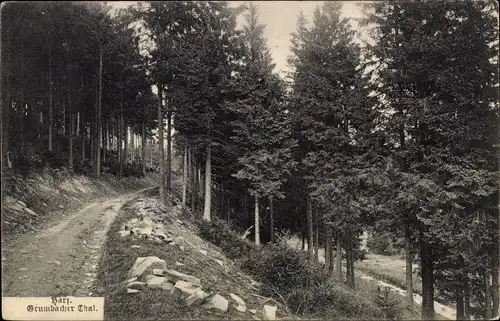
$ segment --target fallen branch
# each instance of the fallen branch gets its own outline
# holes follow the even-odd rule
[[[250,226],[244,233],[241,237],[242,239],[246,239],[250,233],[250,231],[253,227],[254,226]]]
[[[290,315],[290,311],[289,310],[286,301],[283,297],[274,286],[273,288],[273,292],[277,294],[281,300],[282,302],[283,303],[279,305],[281,305],[283,310],[285,311],[287,315]],[[279,303],[275,301],[277,304]]]
[[[189,258],[191,260],[196,264],[197,264],[199,263],[190,257],[188,255],[187,258]]]

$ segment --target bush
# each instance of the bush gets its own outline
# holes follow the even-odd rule
[[[396,255],[400,253],[401,249],[397,248],[391,240],[391,236],[384,234],[378,234],[380,235],[375,235],[369,238],[367,245],[368,249],[375,254],[384,255]]]
[[[261,280],[264,285],[262,289],[265,295],[272,295],[275,290],[281,293],[287,293],[297,287],[307,287],[310,273],[312,275],[314,284],[323,282],[327,277],[322,267],[317,264],[309,265],[307,253],[290,248],[282,244],[272,244],[263,247],[259,254],[255,254],[247,257],[242,261],[242,268],[255,275]]]
[[[262,283],[261,290],[262,295],[273,297],[277,300],[285,303],[292,313],[309,315],[331,319],[347,318],[358,319],[382,319],[386,316],[392,316],[391,311],[386,312],[376,305],[371,296],[364,292],[357,292],[341,284],[331,281],[323,266],[315,262],[310,266],[307,252],[297,250],[286,246],[285,241],[258,247],[246,240],[240,238],[227,223],[217,218],[209,222],[199,219],[197,221],[200,236],[220,247],[227,257],[238,260],[241,265],[241,269],[254,277]],[[360,257],[364,254],[360,252]]]
[[[375,296],[375,302],[379,308],[383,311],[385,319],[392,320],[401,319],[401,313],[400,315],[401,308],[398,300],[394,296],[394,294],[390,292],[390,288],[387,287],[382,290],[379,290]]]
[[[227,257],[233,259],[242,257],[242,255],[247,255],[256,250],[256,246],[246,240],[241,238],[235,233],[231,229],[225,222],[217,218],[213,218],[210,222],[200,219],[197,222],[200,232],[201,237],[220,247],[224,252]]]
[[[52,151],[47,151],[42,154],[42,162],[47,166],[51,168],[57,169],[61,169],[62,167],[66,166],[66,161],[64,157],[60,154],[58,154]]]
[[[287,304],[294,313],[314,315],[318,317],[325,317],[329,319],[347,318],[366,319],[382,319],[384,315],[381,309],[368,299],[347,288],[343,285],[330,281],[315,285],[311,289],[303,288],[297,288],[288,295],[287,300]]]

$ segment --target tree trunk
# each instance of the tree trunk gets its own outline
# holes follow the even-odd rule
[[[315,231],[314,254],[314,258],[316,262],[319,262],[319,223],[318,214],[317,210],[314,214],[315,220]]]
[[[309,261],[312,266],[314,254],[313,251],[313,239],[314,235],[313,226],[312,202],[312,201],[308,194],[307,199],[307,210],[308,230],[308,238],[309,240],[308,245]]]
[[[420,247],[421,267],[422,273],[422,318],[425,320],[434,320],[435,315],[434,306],[434,283],[433,266],[431,249],[430,248],[424,239],[422,230],[419,231],[420,235],[419,239]]]
[[[490,319],[492,318],[491,309],[492,305],[491,304],[490,290],[489,283],[489,272],[490,271],[486,270],[483,275],[484,291],[484,313],[485,319]]]
[[[196,211],[195,184],[195,179],[194,175],[195,171],[195,158],[193,154],[193,153],[192,149],[190,155],[190,171],[189,175],[190,179],[190,189],[191,207],[193,211]]]
[[[102,43],[103,42],[99,41],[99,99],[98,103],[97,124],[97,134],[96,167],[96,172],[98,178],[101,174],[101,154],[100,143],[102,139],[102,126],[101,121],[102,99],[102,74],[103,60]]]
[[[464,304],[464,314],[465,320],[470,320],[471,318],[470,296],[468,277],[467,274],[464,278],[463,282]]]
[[[500,249],[499,244],[499,231],[500,233],[499,227],[498,216],[496,216],[497,221],[495,223],[495,230],[494,234],[492,238],[493,240],[493,244],[491,250],[491,267],[492,285],[491,283],[492,291],[492,317],[497,317],[499,313],[499,306],[500,302],[499,291],[500,290],[499,285],[499,264],[500,266],[499,257],[499,253]]]
[[[90,161],[93,167],[95,164],[95,122],[93,122],[89,121],[89,130],[90,152]]]
[[[410,236],[409,225],[408,221],[404,221],[404,234],[405,238],[404,240],[405,244],[404,247],[405,251],[406,267],[406,301],[405,299],[406,307],[412,310],[413,308],[413,275],[412,258],[410,248]]]
[[[230,220],[230,212],[229,199],[227,190],[224,190],[224,201],[223,205],[225,209],[226,215],[226,219],[229,224]]]
[[[119,176],[123,175],[123,165],[124,160],[123,145],[123,118],[122,111],[123,105],[124,104],[120,103],[121,107],[120,114],[118,119],[117,138],[118,157],[119,159]]]
[[[135,135],[133,126],[130,126],[130,146],[131,162],[134,163],[136,158],[135,157],[135,152],[136,148],[135,143]]]
[[[153,139],[151,139],[150,142],[149,147],[150,145],[150,168],[153,168],[153,152],[154,146]]]
[[[335,260],[334,251],[334,247],[333,232],[330,226],[330,240],[329,238],[330,246],[330,267],[329,271],[332,276],[333,276],[334,268],[334,258]]]
[[[302,245],[301,250],[303,251],[305,250],[306,234],[304,231],[301,231],[302,244],[301,247]]]
[[[336,235],[336,278],[338,282],[342,282],[342,253],[341,240],[341,236],[339,232],[337,232]]]
[[[331,251],[332,247],[331,240],[332,236],[331,235],[331,228],[328,226],[326,226],[326,240],[325,251],[325,271],[330,272],[331,270],[331,258],[332,254]]]
[[[192,151],[191,146],[188,147],[187,162],[188,163],[187,170],[187,200],[185,201],[189,202],[190,201],[192,186],[192,157],[191,155]],[[194,210],[193,208],[190,209]]]
[[[225,191],[224,187],[224,183],[222,180],[221,184],[220,193],[220,201],[219,206],[220,210],[219,215],[221,219],[224,219],[224,208],[225,210],[224,203]]]
[[[349,240],[349,236],[347,231],[347,235],[345,244],[346,262],[346,283],[349,287],[350,285],[351,265],[350,257]]]
[[[80,135],[80,113],[79,110],[76,114],[76,126],[75,128],[76,132],[75,134],[78,138]]]
[[[195,163],[194,170],[194,191],[193,196],[195,204],[195,206],[197,209],[199,205],[201,209],[201,204],[199,204],[199,181],[198,170],[200,165],[201,167],[201,164]]]
[[[353,245],[353,234],[351,229],[349,229],[348,232],[348,240],[347,244],[348,248],[347,252],[348,254],[348,262],[349,272],[347,276],[347,285],[354,289],[355,288],[354,269]]]
[[[122,119],[122,127],[124,130],[123,141],[124,139],[124,145],[122,155],[122,164],[126,165],[127,163],[128,165],[128,144],[129,146],[128,137],[128,128],[127,124],[123,118]]]
[[[313,249],[314,245],[313,239],[314,237],[313,216],[312,209],[312,201],[311,196],[307,195],[307,210],[308,232],[308,238],[309,240],[308,245],[309,267],[308,284],[308,288],[310,289],[312,285],[312,268],[314,257]]]
[[[146,159],[145,161],[146,153],[146,148],[145,150],[146,144],[146,133],[144,119],[142,122],[142,129],[141,148],[141,157],[142,171],[143,175],[146,175]]]
[[[212,183],[211,172],[211,147],[207,145],[206,163],[206,167],[205,171],[206,175],[205,182],[205,195],[204,212],[203,219],[207,221],[211,221],[211,187]]]
[[[86,136],[86,129],[85,124],[83,110],[81,113],[80,120],[81,144],[81,151],[82,161],[86,160],[85,159]]]
[[[164,192],[165,179],[164,148],[164,144],[163,121],[163,103],[162,86],[158,84],[158,100],[159,98],[158,107],[158,123],[159,141],[160,155],[159,159],[160,173],[160,183],[159,181],[160,189],[159,191],[160,195],[160,203],[165,205],[165,190]]]
[[[250,215],[248,213],[248,194],[246,190],[245,189],[244,196],[244,206],[243,204],[244,210],[244,217],[247,218],[248,225],[250,226],[252,225],[250,221]]]
[[[52,82],[52,48],[50,45],[49,50],[49,140],[48,145],[49,151],[53,151],[53,103]]]
[[[269,199],[270,213],[270,242],[273,243],[274,243],[274,227],[273,202],[273,198],[271,195]]]
[[[464,298],[462,285],[458,285],[455,290],[456,310],[456,320],[465,320],[464,305]]]
[[[19,134],[21,151],[23,150],[24,144],[24,113],[25,105],[24,88],[25,84],[24,79],[24,57],[22,53],[21,54],[21,71],[20,69],[21,75],[21,94],[19,116],[20,136]]]
[[[110,150],[110,141],[109,124],[109,120],[105,122],[105,127],[104,125],[105,132],[104,145],[106,150]]]
[[[205,178],[204,169],[203,171],[203,166],[200,165],[199,172],[199,177],[200,182],[199,187],[199,196],[204,195]]]
[[[187,207],[186,206],[187,188],[188,170],[187,165],[187,161],[188,155],[187,157],[188,152],[188,148],[186,145],[184,148],[183,167],[183,185],[182,204],[183,208]]]
[[[259,199],[258,195],[255,195],[255,215],[254,220],[255,242],[256,245],[260,245],[260,228],[259,205]]]
[[[167,165],[167,171],[166,176],[167,192],[171,194],[172,168],[172,157],[171,153],[172,145],[171,147],[172,139],[171,133],[172,127],[171,122],[172,114],[171,107],[169,104],[168,108],[167,117],[167,161],[166,159]]]
[[[102,146],[102,163],[105,163],[106,161],[106,147],[107,133],[106,128],[103,123],[101,129],[103,133],[102,142],[101,140]]]
[[[0,123],[1,129],[1,142],[2,140],[1,149],[1,173],[5,173],[5,168],[12,168],[12,165],[9,154],[9,127],[10,113],[12,109],[12,101],[10,79],[10,71],[6,68],[4,69],[5,73],[6,85],[5,84],[6,91],[5,95],[6,96],[2,95],[2,108],[0,110],[2,118]],[[2,181],[2,188],[0,189],[1,197],[2,202],[4,198],[4,191],[3,178]],[[7,59],[3,53],[2,54],[4,59]],[[4,62],[2,62],[3,66],[6,67]]]

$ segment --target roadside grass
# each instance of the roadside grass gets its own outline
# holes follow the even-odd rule
[[[94,287],[94,296],[105,296],[105,309],[104,314],[106,320],[145,320],[168,319],[178,319],[186,314],[185,307],[166,291],[157,290],[145,291],[129,294],[124,283],[128,278],[128,273],[136,258],[142,256],[148,256],[169,257],[167,264],[175,261],[180,255],[169,245],[160,246],[156,244],[150,244],[120,237],[118,232],[123,224],[135,215],[128,202],[121,210],[109,229],[98,267],[97,278]],[[131,248],[132,244],[140,245],[140,248]]]
[[[405,271],[400,271],[381,266],[374,265],[370,265],[363,262],[357,262],[356,267],[359,270],[382,281],[386,281],[388,283],[398,287],[402,289],[406,290],[406,276]],[[422,290],[421,281],[418,277],[416,273],[413,273],[413,292],[422,295]]]
[[[127,293],[125,282],[128,278],[128,273],[133,264],[138,257],[155,256],[165,260],[168,268],[201,278],[202,288],[207,294],[218,293],[229,300],[229,292],[237,294],[245,301],[248,309],[256,308],[261,305],[262,298],[252,296],[252,292],[257,292],[250,288],[250,280],[222,256],[217,255],[218,250],[213,246],[206,246],[200,247],[202,240],[193,240],[191,226],[184,222],[181,227],[168,212],[172,209],[166,208],[164,224],[176,236],[182,235],[186,240],[185,247],[182,251],[178,245],[159,244],[143,239],[139,240],[126,237],[122,238],[118,232],[124,223],[138,215],[131,206],[136,200],[132,200],[123,206],[109,230],[98,266],[97,278],[94,284],[93,292],[95,296],[105,296],[105,309],[104,314],[106,320],[171,320],[175,319],[206,320],[253,319],[249,311],[243,313],[235,311],[231,308],[226,312],[186,306],[183,300],[176,299],[169,291],[145,289],[137,293]],[[216,262],[215,258],[225,261],[223,267]],[[208,250],[209,255],[200,253],[200,249]],[[132,248],[131,245],[139,245],[139,248]],[[181,267],[176,265],[176,262],[183,263]],[[151,191],[144,194],[152,194]]]

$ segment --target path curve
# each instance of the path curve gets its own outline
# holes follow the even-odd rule
[[[391,284],[387,283],[356,269],[355,268],[355,273],[362,279],[369,280],[375,282],[382,287],[388,287],[394,292],[400,294],[398,295],[406,296],[406,290],[400,288]],[[452,320],[456,319],[456,310],[452,307],[444,305],[436,301],[434,301],[435,312],[444,317],[448,319]],[[300,242],[297,238],[293,238],[288,240],[288,244],[292,247],[299,249]],[[422,296],[418,294],[414,293],[413,296],[413,301],[421,307],[422,301]],[[323,254],[325,250],[321,249],[318,254],[320,262],[324,263],[325,259]],[[304,250],[307,251],[307,243]]]
[[[77,296],[90,296],[101,248],[105,238],[107,230],[122,206],[128,201],[156,187],[150,187],[108,199],[94,202],[75,213],[66,217],[57,224],[45,230],[20,236],[10,244],[3,245],[2,252],[2,296],[13,297],[19,296],[28,297],[44,297],[56,295]]]

